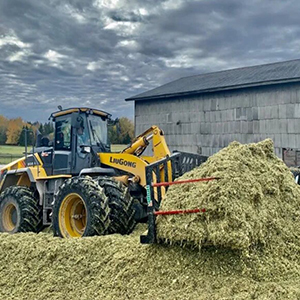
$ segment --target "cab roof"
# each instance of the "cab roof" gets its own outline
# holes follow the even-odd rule
[[[57,111],[52,113],[50,116],[50,118],[54,119],[54,118],[65,115],[70,114],[74,112],[80,112],[89,114],[93,114],[101,116],[106,118],[110,118],[111,116],[112,115],[104,111],[96,109],[84,107],[79,107],[81,108],[69,108],[62,110]]]

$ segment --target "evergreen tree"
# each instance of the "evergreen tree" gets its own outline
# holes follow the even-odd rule
[[[44,129],[44,127],[42,123],[40,124],[38,129],[41,134],[44,135],[45,134]]]
[[[21,131],[18,143],[21,146],[25,146],[25,138],[27,132],[27,146],[29,147],[33,145],[34,141],[34,134],[32,130],[27,126],[23,126],[22,131]]]

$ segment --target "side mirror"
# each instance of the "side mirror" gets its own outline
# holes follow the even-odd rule
[[[117,134],[120,135],[121,129],[119,119],[115,119],[117,120],[116,125]]]
[[[41,133],[37,128],[36,133],[36,142],[35,146],[37,147],[41,147],[42,145],[42,135]]]
[[[117,118],[114,120],[113,120],[109,118],[108,121],[108,126],[113,126],[117,124],[119,124],[119,118]]]
[[[80,113],[76,112],[73,112],[71,116],[71,126],[75,128],[79,128],[81,127],[83,123],[83,119],[81,115],[80,117]]]
[[[108,126],[116,126],[116,130],[118,135],[120,134],[120,125],[119,118],[114,119],[116,120],[108,119]]]
[[[80,146],[81,150],[81,153],[87,154],[85,153],[91,153],[91,147],[90,146],[82,145]]]

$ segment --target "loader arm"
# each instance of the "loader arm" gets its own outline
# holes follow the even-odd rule
[[[162,158],[170,155],[170,151],[165,140],[164,135],[162,130],[156,126],[152,126],[147,130],[143,133],[135,138],[131,144],[131,145],[124,149],[122,153],[134,154],[132,155],[140,156],[145,151],[149,144],[149,141],[152,140],[153,142],[153,149],[152,147],[154,161],[156,161]]]
[[[156,126],[152,126],[147,130],[143,133],[135,138],[131,144],[120,153],[99,153],[100,160],[102,164],[127,172],[139,177],[139,182],[142,186],[146,186],[146,176],[145,172],[146,166],[163,158],[170,156],[170,151],[165,140],[163,133],[163,131]],[[149,145],[152,139],[152,156],[142,156],[142,154],[146,149]],[[161,176],[163,176],[164,172],[163,168],[161,168]],[[171,165],[169,164],[167,168],[171,170]]]

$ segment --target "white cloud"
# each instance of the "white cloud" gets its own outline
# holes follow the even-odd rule
[[[104,67],[104,60],[98,60],[100,61],[95,61],[88,63],[87,67],[85,68],[90,71],[94,71],[98,69],[100,69]]]
[[[104,105],[105,104],[109,101],[107,99],[103,99],[105,100],[100,101],[100,104]]]
[[[86,23],[87,21],[84,15],[83,15],[79,13],[71,6],[67,4],[64,7],[65,12],[68,14],[78,22],[81,23]]]
[[[13,30],[11,30],[8,35],[4,35],[0,36],[0,49],[4,47],[5,46],[15,46],[19,48],[19,50],[10,53],[10,54],[7,58],[8,62],[22,61],[32,53],[30,47],[31,49],[31,44],[22,42],[16,35]]]
[[[191,55],[187,55],[180,54],[182,55],[177,55],[176,57],[168,59],[161,59],[165,64],[168,68],[191,68],[193,67],[203,71],[204,69],[205,71],[209,65],[209,70],[220,70],[224,68],[228,67],[228,62],[222,59],[215,57],[210,57],[203,59],[196,59]]]
[[[119,43],[115,46],[118,47],[123,47],[127,48],[131,50],[136,50],[138,47],[138,43],[136,41],[132,40],[125,40],[118,42]]]
[[[114,21],[110,19],[106,19],[106,24],[104,28],[104,29],[109,30],[113,30],[120,36],[124,36],[124,37],[133,35],[136,30],[140,27],[140,24],[138,23],[124,22],[118,21]]]
[[[13,35],[7,36],[9,35],[5,36],[4,35],[0,36],[0,48],[1,48],[6,45],[14,45],[19,47],[20,48],[29,48],[31,44],[27,43],[22,42],[13,32]]]
[[[144,16],[148,16],[149,14],[149,12],[144,8],[139,8],[138,11],[140,15]]]
[[[141,89],[143,87],[143,83],[141,83],[133,85],[133,88],[136,89]]]
[[[11,62],[19,61],[23,61],[25,56],[29,53],[27,51],[27,53],[24,51],[19,51],[15,53],[14,53],[8,57],[8,60]]]
[[[169,10],[173,9],[172,10],[178,9],[184,4],[186,0],[169,0],[165,2],[162,5],[163,9]]]
[[[104,8],[113,9],[117,8],[123,5],[124,0],[96,0],[95,2],[94,0],[94,5],[100,8]]]
[[[130,80],[128,76],[122,76],[121,75],[120,80],[127,82]]]
[[[44,57],[48,59],[49,61],[57,63],[62,59],[67,57],[66,56],[59,53],[55,51],[50,49],[50,50],[47,51],[44,55]]]

